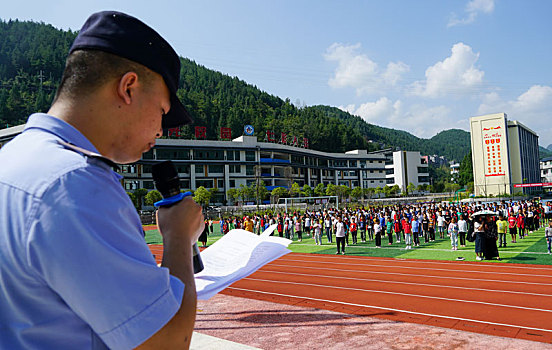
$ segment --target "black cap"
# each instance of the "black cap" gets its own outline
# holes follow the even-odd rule
[[[91,49],[105,51],[141,64],[162,76],[170,92],[171,106],[170,111],[163,118],[162,125],[164,129],[191,123],[192,119],[176,95],[180,73],[180,61],[177,54],[167,41],[162,38],[156,31],[141,21],[124,13],[112,11],[103,11],[91,15],[84,24],[72,45],[69,53],[81,49]]]

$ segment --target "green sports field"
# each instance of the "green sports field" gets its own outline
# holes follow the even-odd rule
[[[437,238],[435,242],[423,243],[423,237],[420,241],[420,246],[409,250],[405,249],[404,242],[389,245],[386,235],[382,240],[382,248],[375,248],[374,242],[360,243],[346,247],[346,254],[350,255],[418,259],[447,260],[456,260],[461,257],[468,261],[475,261],[474,242],[468,242],[465,248],[459,247],[457,251],[452,251],[449,238],[441,239]],[[546,241],[543,227],[523,239],[517,239],[517,243],[510,243],[509,233],[507,248],[499,248],[501,262],[528,264],[552,265],[552,256],[547,253]],[[329,244],[324,235],[322,247],[315,245],[312,237],[304,238],[301,243],[295,239],[289,247],[293,252],[327,254],[336,254],[336,248],[335,243]],[[146,243],[151,244],[161,244],[162,242],[159,232],[151,227],[146,227]],[[219,225],[215,225],[213,234],[208,237],[208,245],[214,244],[220,237]],[[498,262],[495,260],[490,261],[482,261],[482,263]]]

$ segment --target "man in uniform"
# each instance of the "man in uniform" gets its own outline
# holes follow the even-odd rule
[[[71,47],[61,82],[48,114],[32,114],[23,132],[0,150],[0,258],[0,349],[73,349],[188,348],[196,314],[196,295],[192,264],[192,246],[203,229],[203,218],[200,207],[190,197],[169,208],[161,208],[158,213],[158,224],[164,240],[163,266],[158,267],[143,239],[141,223],[135,209],[120,183],[120,177],[112,169],[112,165],[134,162],[155,145],[155,140],[162,135],[162,127],[173,127],[190,122],[190,117],[176,96],[180,70],[179,58],[169,44],[155,31],[137,19],[119,12],[101,12],[92,15],[86,22]]]

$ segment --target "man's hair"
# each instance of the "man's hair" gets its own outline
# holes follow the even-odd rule
[[[153,79],[153,72],[146,67],[140,64],[119,56],[98,50],[83,50],[75,51],[68,56],[62,78],[54,99],[54,103],[60,98],[67,98],[72,99],[92,93],[104,84],[113,79],[118,79],[128,72],[132,71],[138,74],[145,85],[149,85]]]

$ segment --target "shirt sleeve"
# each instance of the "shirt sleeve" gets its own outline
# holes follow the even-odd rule
[[[142,236],[141,225],[134,207],[112,172],[95,166],[89,166],[67,173],[48,189],[41,199],[37,201],[35,213],[29,220],[29,232],[27,246],[27,261],[31,267],[49,287],[59,295],[71,310],[90,326],[109,348],[116,349],[134,348],[150,337],[165,325],[179,309],[185,285],[180,280],[170,275],[168,269],[158,267]]]

